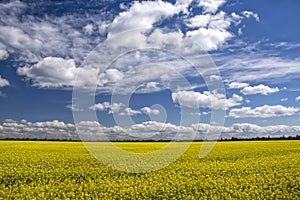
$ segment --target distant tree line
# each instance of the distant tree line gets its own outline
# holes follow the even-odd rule
[[[277,140],[300,140],[300,135],[295,135],[297,136],[289,136],[273,137],[267,136],[269,137],[265,137],[245,138],[239,138],[235,137],[229,138],[222,138],[216,141],[258,141]],[[37,138],[2,138],[1,140],[23,141],[66,141],[75,142],[79,142],[82,140],[76,139],[51,139],[43,138],[45,139]],[[150,140],[109,140],[112,142],[170,142],[173,140],[154,140],[148,139]],[[192,140],[195,141],[210,141],[208,140]],[[177,142],[182,142],[187,141],[189,140],[181,140]]]
[[[248,141],[265,140],[300,140],[300,135],[295,135],[297,136],[289,136],[273,137],[269,137],[271,136],[266,137],[262,137],[248,138],[241,138],[233,137],[229,139],[224,139],[222,138],[218,141]]]

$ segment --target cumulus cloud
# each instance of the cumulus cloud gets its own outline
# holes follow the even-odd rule
[[[211,14],[207,14],[203,15],[198,15],[192,18],[191,18],[187,21],[187,25],[190,27],[207,27],[211,19]]]
[[[99,72],[96,69],[89,67],[84,67],[76,68],[74,59],[66,59],[58,57],[46,57],[37,63],[31,66],[27,66],[18,68],[17,73],[20,75],[25,76],[32,81],[34,86],[43,87],[47,88],[50,87],[69,87],[74,86],[76,80],[78,86],[87,87],[93,85],[98,81],[95,75]],[[81,76],[76,77],[78,73]]]
[[[158,109],[153,109],[149,107],[142,107],[141,109],[137,110],[127,107],[122,103],[115,103],[105,102],[101,103],[98,103],[88,108],[97,111],[108,111],[108,114],[117,114],[123,116],[131,116],[141,114],[153,115],[157,115],[161,113],[160,112]]]
[[[131,32],[131,36],[120,40],[116,43],[120,46],[134,47],[138,48],[145,47],[147,43],[158,45],[163,45],[162,48],[168,45],[172,45],[176,44],[174,48],[182,48],[185,46],[189,46],[184,49],[189,49],[189,51],[199,51],[199,45],[202,51],[208,51],[217,49],[228,39],[233,36],[228,30],[231,24],[232,18],[231,16],[222,11],[216,14],[213,13],[205,15],[197,15],[196,17],[189,19],[179,19],[193,29],[187,31],[185,35],[180,31],[167,29],[167,31],[161,31],[166,30],[154,27],[154,24],[162,21],[167,18],[186,10],[187,6],[192,2],[177,2],[175,5],[168,2],[156,1],[149,1],[145,2],[136,2],[127,10],[119,14],[108,27],[108,34],[110,38],[118,32],[137,30],[136,32]],[[207,1],[205,0],[200,2],[200,6],[208,10],[214,7],[216,9],[223,3],[220,1]],[[155,29],[148,37],[146,33],[141,32],[140,28],[147,29]],[[191,47],[191,40],[199,44],[197,49]],[[199,19],[204,22],[199,24]],[[195,29],[196,26],[199,29]]]
[[[300,101],[300,96],[298,96],[297,98],[296,96],[296,101]]]
[[[108,113],[111,114],[118,113],[124,105],[123,103],[118,103],[102,102],[104,103],[99,103],[94,105],[90,107],[89,108],[96,111],[104,111],[108,110]]]
[[[187,19],[186,24],[187,22],[187,26],[195,28],[203,27],[206,28],[213,28],[211,29],[226,31],[227,27],[228,29],[229,27],[234,20],[234,19],[229,16],[224,12],[222,11],[218,12],[220,13],[214,14],[203,14],[197,15],[189,19]]]
[[[205,13],[215,13],[218,9],[221,6],[227,1],[225,0],[199,0],[199,6],[203,7]]]
[[[194,41],[200,46],[201,46],[202,50],[208,51],[212,50],[216,50],[224,44],[229,38],[233,37],[233,36],[228,30],[232,23],[233,19],[226,14],[226,13],[222,11],[214,15],[210,14],[200,15],[196,15],[196,16],[192,18],[187,20],[187,26],[189,26],[193,28],[197,28],[198,29],[189,30],[186,34],[187,38],[191,38]]]
[[[106,69],[100,74],[98,72],[98,68],[91,65],[86,65],[82,67],[75,67],[75,59],[66,59],[58,57],[47,57],[35,64],[18,68],[17,73],[25,77],[32,82],[34,86],[46,88],[51,87],[71,87],[75,85],[75,81],[77,87],[85,87],[89,88],[93,87],[97,87],[97,91],[106,93],[114,91],[115,93],[129,94],[133,92],[140,93],[146,93],[163,90],[167,87],[174,89],[178,86],[178,82],[182,82],[183,77],[179,74],[191,69],[191,65],[184,60],[164,52],[150,51],[138,53],[130,53],[115,61],[110,68]]]
[[[125,31],[136,29],[144,28],[151,29],[154,23],[168,17],[180,12],[183,8],[181,6],[177,6],[170,3],[159,0],[160,1],[152,1],[134,2],[129,9],[119,14],[113,21],[109,27],[109,36]]]
[[[9,81],[1,77],[1,74],[0,76],[0,87],[10,86],[8,85],[10,85]]]
[[[124,74],[120,71],[117,69],[109,69],[105,70],[101,75],[100,73],[98,85],[101,87],[107,84],[115,83],[121,80],[124,76]]]
[[[143,113],[142,112],[138,110],[133,110],[132,108],[126,107],[128,108],[125,108],[123,112],[119,113],[119,115],[126,115],[131,116],[139,114]]]
[[[135,2],[127,9],[119,14],[107,28],[109,38],[114,41],[112,45],[114,49],[125,48],[142,48],[148,45],[153,45],[158,48],[168,49],[186,53],[195,54],[203,51],[216,50],[225,43],[232,35],[228,30],[232,21],[231,16],[224,12],[220,12],[216,14],[210,13],[207,17],[207,27],[196,27],[196,18],[193,20],[186,20],[186,18],[177,19],[190,25],[191,29],[184,33],[178,29],[174,30],[166,28],[157,28],[154,24],[162,22],[166,18],[173,16],[184,10],[192,1],[179,1],[175,4],[159,1],[153,2],[149,2]],[[127,86],[117,91],[125,93],[127,91],[132,92],[134,88],[139,88],[137,92],[147,92],[163,90],[161,77],[166,77],[163,67],[150,70],[140,65],[135,65],[130,63],[134,70],[129,70],[119,69],[124,75],[121,84]],[[169,55],[165,55],[158,58],[165,58],[166,64],[170,66],[173,65],[177,67],[183,62],[179,59],[175,59],[171,63]],[[140,57],[129,60],[143,60],[148,58],[141,56]],[[139,28],[153,29],[150,31],[135,30]],[[113,35],[122,32],[122,35],[115,39]],[[203,2],[202,6],[210,4],[216,4],[213,2]],[[128,63],[119,63],[119,66],[125,66],[130,64]],[[130,31],[130,35],[126,34],[123,30]],[[158,83],[154,85],[147,84],[151,82]],[[151,58],[155,56],[150,51]],[[152,70],[152,74],[147,72]],[[171,70],[164,68],[169,72]],[[183,70],[187,71],[188,67]],[[140,71],[139,67],[143,68]],[[147,68],[152,67],[148,65]],[[170,73],[167,74],[172,77]],[[192,44],[197,43],[198,45]],[[175,70],[180,71],[180,69]]]
[[[228,88],[231,89],[239,89],[244,88],[250,85],[248,83],[236,82],[231,82],[228,84]]]
[[[17,72],[20,76],[21,75],[25,76],[29,78],[33,81],[34,85],[44,87],[54,87],[71,86],[74,84],[76,72],[75,61],[72,59],[66,59],[54,57],[47,57],[37,63],[31,66],[27,66],[20,68],[18,68]]]
[[[231,37],[232,37],[232,34],[226,31],[224,31],[213,29],[199,28],[199,29],[187,32],[186,35],[191,38],[196,42],[204,49],[201,50],[205,50],[209,51],[212,50],[216,50],[227,40]]]
[[[85,140],[105,140],[109,139],[116,140],[136,140],[150,138],[154,140],[158,140],[165,139],[163,140],[178,139],[192,139],[191,134],[193,134],[193,129],[190,127],[178,126],[168,123],[164,123],[152,121],[144,122],[140,124],[136,124],[126,129],[118,126],[106,127],[94,121],[82,121],[76,125],[79,135],[76,132],[74,124],[70,124],[55,120],[54,121],[38,122],[29,122],[25,120],[18,122],[11,120],[6,120],[0,127],[0,139],[9,138],[15,138],[22,139],[26,138],[35,139],[69,139],[76,140],[80,139]],[[176,133],[178,137],[175,137]]]
[[[172,98],[173,102],[190,108],[209,108],[226,110],[232,107],[240,105],[243,100],[243,98],[237,94],[233,94],[231,98],[227,99],[224,95],[216,93],[212,93],[207,91],[204,91],[203,93],[191,91],[181,91],[173,93],[172,94]]]
[[[230,126],[227,127],[223,126],[215,126],[208,124],[203,124],[199,123],[201,124],[193,124],[192,126],[194,130],[195,131],[199,134],[207,137],[207,133],[208,134],[214,135],[214,138],[219,138],[219,136],[213,134],[219,131],[221,132],[221,138],[230,138],[235,137],[240,138],[244,138],[267,137],[282,137],[283,135],[288,136],[294,136],[299,135],[300,131],[300,126],[275,125],[269,126],[260,126],[255,124],[247,123],[235,123]]]
[[[75,128],[73,124],[65,123],[57,120],[41,122],[29,122],[25,120],[21,120],[20,122],[17,122],[13,120],[5,120],[1,126],[0,131],[0,138],[16,138],[23,139],[21,138],[40,139],[79,139],[76,133],[75,132]]]
[[[186,84],[186,80],[181,81],[183,78],[181,74],[186,70],[191,69],[191,65],[186,61],[166,52],[162,52],[154,50],[147,50],[143,51],[140,51],[128,53],[118,60],[112,65],[111,74],[105,72],[101,74],[99,79],[100,83],[98,89],[105,92],[110,92],[114,91],[115,93],[122,94],[143,93],[147,93],[164,90],[164,89],[169,88],[176,90],[176,88],[182,85]],[[114,81],[108,77],[115,77]],[[102,75],[104,76],[102,79]]]
[[[256,86],[249,86],[245,87],[240,91],[245,95],[250,95],[257,94],[268,95],[279,91],[279,90],[276,86],[275,88],[271,88],[268,86],[262,85],[264,84],[260,84]]]
[[[283,135],[288,136],[300,135],[300,126],[275,125],[273,126],[260,126],[247,123],[233,124],[227,127],[201,123],[191,125],[190,127],[152,121],[147,121],[139,124],[135,124],[127,128],[123,128],[118,126],[106,127],[95,121],[82,121],[76,124],[77,130],[74,124],[67,123],[57,120],[41,122],[29,122],[25,120],[22,120],[18,122],[13,120],[5,120],[0,126],[0,139],[10,138],[19,139],[46,139],[83,140],[139,140],[143,139],[164,140],[182,140],[205,139],[213,139],[237,137],[242,138],[267,137],[265,136],[278,137]]]
[[[56,15],[33,14],[32,10],[37,10],[49,9],[47,4],[40,4],[37,2],[29,2],[14,1],[6,3],[1,3],[0,8],[0,19],[1,23],[0,30],[0,44],[3,44],[5,51],[10,54],[11,53],[19,55],[11,59],[28,63],[38,62],[41,58],[45,57],[56,56],[73,58],[77,62],[81,61],[94,46],[99,43],[100,38],[91,37],[89,33],[91,32],[91,25],[96,25],[111,18],[111,15],[104,15],[100,13],[104,10],[98,7],[93,13],[86,14],[86,8],[79,11],[76,7],[76,3],[69,11],[71,12],[76,10],[76,12],[66,15],[54,16]],[[90,26],[84,26],[88,24]]]
[[[149,107],[144,107],[140,109],[142,110],[141,111],[146,114],[151,115],[152,114],[156,115],[160,114],[160,111],[157,109],[153,109]]]
[[[259,18],[258,14],[250,11],[243,11],[242,13],[245,17],[249,18],[253,17],[257,22],[259,22]]]
[[[42,43],[40,40],[32,38],[21,29],[16,27],[10,26],[0,26],[0,40],[4,45],[9,46],[14,49],[18,49],[21,50],[26,51],[29,49],[30,49],[34,50],[39,49],[42,44]]]
[[[298,135],[300,130],[299,131],[300,126],[291,126],[283,125],[263,126],[259,126],[255,124],[245,123],[241,123],[239,124],[235,124],[231,125],[230,129],[227,129],[224,133],[224,137],[235,137],[244,138],[265,137],[269,136],[274,137],[280,137],[284,135],[289,135],[293,136]]]
[[[131,126],[128,131],[129,131],[135,135],[141,137],[152,137],[158,139],[156,140],[162,139],[167,140],[176,139],[174,140],[187,139],[193,139],[194,135],[193,129],[191,127],[179,126],[168,123],[164,123],[153,121],[147,121],[140,124],[136,124]]]
[[[79,85],[90,86],[97,82],[101,91],[106,92],[111,89],[111,83],[116,82],[127,76],[130,80],[131,76],[140,77],[145,77],[141,69],[131,74],[124,74],[124,70],[116,69],[107,70],[100,78],[100,82],[89,78],[91,74],[97,74],[95,69],[89,69],[85,67],[75,67],[80,65],[87,54],[100,42],[106,39],[110,39],[122,31],[125,35],[110,45],[115,45],[116,49],[131,47],[140,48],[149,45],[178,51],[195,55],[201,52],[219,49],[233,35],[229,30],[236,17],[222,11],[217,12],[218,8],[224,4],[225,0],[202,0],[198,2],[198,6],[203,8],[204,13],[194,16],[188,8],[192,1],[186,0],[173,3],[161,1],[136,1],[123,7],[123,11],[116,15],[103,12],[104,16],[82,13],[81,12],[68,15],[43,17],[33,16],[26,10],[31,6],[35,7],[34,3],[11,2],[2,5],[0,12],[3,25],[0,26],[1,44],[0,58],[5,59],[10,52],[20,54],[17,59],[26,65],[18,69],[18,74],[24,76],[36,86],[61,88],[74,86],[76,74],[81,73]],[[162,90],[161,83],[158,79],[163,75],[156,72],[157,77],[145,80],[144,85],[140,83],[128,85],[129,89],[140,87],[140,91],[146,92]],[[164,21],[172,17],[177,17],[178,23],[185,24],[189,27],[185,32],[167,27],[160,27]],[[145,27],[148,31],[139,31],[131,32],[129,36],[125,34],[126,31],[134,30]],[[183,62],[178,59],[171,63],[177,66]],[[154,85],[149,82],[158,82]],[[21,14],[23,20],[19,21]],[[102,13],[101,8],[97,12]],[[126,66],[123,62],[120,66]]]
[[[295,114],[300,110],[297,108],[291,107],[287,107],[280,105],[276,105],[272,106],[268,105],[263,105],[265,106],[262,106],[254,108],[249,107],[235,108],[230,110],[229,115],[230,117],[237,118],[266,118],[273,117],[286,116],[290,116]]]

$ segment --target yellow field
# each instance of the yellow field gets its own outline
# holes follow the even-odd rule
[[[0,141],[0,199],[300,199],[300,141],[267,141],[245,142],[218,142],[212,152],[201,161],[198,156],[201,143],[197,142],[192,144],[188,151],[178,160],[165,168],[151,173],[139,174],[130,174],[112,169],[102,164],[89,153],[80,142],[34,142]],[[152,151],[167,144],[165,143],[118,143],[117,146],[132,151]]]

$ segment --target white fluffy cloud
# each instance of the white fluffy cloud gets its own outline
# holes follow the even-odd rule
[[[99,24],[106,21],[110,21],[111,15],[99,15],[101,8],[95,12],[87,14],[83,12],[76,12],[58,16],[52,15],[33,15],[31,9],[35,10],[37,6],[47,7],[46,3],[40,6],[38,2],[30,2],[12,1],[7,3],[1,3],[0,8],[0,59],[6,59],[10,54],[14,55],[11,59],[30,64],[39,62],[45,57],[54,57],[73,58],[76,62],[81,63],[87,54],[103,39],[102,36],[96,37],[96,35],[90,36],[94,29],[96,33]]]
[[[94,75],[98,73],[97,69],[86,67],[76,67],[74,59],[65,59],[58,57],[46,57],[37,63],[31,66],[27,66],[20,68],[18,68],[17,73],[28,78],[32,81],[34,86],[43,87],[67,87],[74,86],[76,80],[78,86],[84,86],[88,87],[97,83],[97,76]],[[110,74],[107,75],[108,79],[113,79],[114,77]],[[77,81],[76,78],[77,74],[81,75],[77,77]]]
[[[239,89],[244,88],[250,85],[247,83],[235,82],[231,82],[228,84],[228,88],[231,89]]]
[[[199,6],[203,7],[204,8],[204,12],[207,13],[215,13],[218,9],[221,6],[227,1],[225,0],[199,0]]]
[[[120,71],[117,69],[109,69],[105,70],[102,74],[100,74],[98,83],[99,87],[101,87],[105,85],[106,84],[115,83],[121,80],[124,76],[124,74]]]
[[[114,34],[129,30],[145,28],[148,29],[152,28],[153,24],[165,18],[173,15],[182,11],[183,7],[174,5],[168,2],[164,2],[160,0],[156,1],[147,1],[139,2],[137,1],[132,4],[128,11],[125,11],[121,13],[114,19],[112,23],[109,27],[109,36],[113,36]]]
[[[298,96],[297,98],[296,96],[296,101],[300,101],[300,96]]]
[[[8,85],[10,85],[9,81],[1,77],[1,74],[0,76],[0,87],[10,86]]]
[[[149,107],[143,107],[141,110],[142,112],[149,115],[153,114],[156,115],[160,114],[160,111],[157,109],[153,109]]]
[[[39,49],[42,44],[42,43],[40,40],[32,38],[21,29],[16,27],[10,26],[0,26],[0,41],[4,43],[7,46],[9,46],[15,49],[18,49],[24,51],[28,51],[28,49],[34,50]]]
[[[203,14],[197,15],[191,18],[186,21],[187,25],[187,26],[195,28],[203,27],[206,28],[213,28],[211,29],[226,31],[226,29],[230,26],[232,21],[235,21],[229,16],[227,16],[225,12],[221,11],[219,13],[215,14]]]
[[[99,103],[94,105],[90,107],[89,108],[93,110],[100,111],[104,111],[108,110],[108,113],[111,114],[119,113],[119,112],[124,106],[124,104],[120,103],[114,103],[106,102],[102,102],[104,103]]]
[[[5,120],[0,126],[0,138],[2,139],[6,138],[31,139],[65,139],[77,140],[81,139],[86,140],[107,140],[108,137],[111,140],[137,140],[142,139],[165,140],[169,140],[173,139],[178,140],[205,139],[213,139],[237,137],[242,138],[266,137],[267,136],[275,137],[300,135],[300,126],[288,126],[284,125],[264,126],[260,126],[253,124],[246,123],[238,124],[233,124],[228,127],[220,126],[216,126],[208,124],[194,124],[190,127],[174,125],[174,124],[151,121],[144,122],[140,124],[135,124],[127,128],[123,128],[118,126],[106,127],[94,121],[83,121],[77,124],[77,133],[74,124],[67,123],[56,120],[41,122],[29,122],[25,120],[22,120],[18,122],[13,120]],[[221,136],[217,133],[221,132]]]
[[[206,14],[204,15],[198,15],[188,20],[187,25],[191,27],[207,27],[211,19],[211,15],[210,14]]]
[[[300,126],[275,125],[269,126],[259,126],[255,124],[245,123],[235,123],[228,127],[222,126],[215,126],[207,124],[193,124],[192,126],[195,131],[203,135],[207,135],[208,133],[213,135],[217,130],[222,132],[221,135],[222,138],[232,138],[230,137],[245,138],[266,137],[268,136],[273,137],[282,137],[283,135],[288,136],[294,136],[299,135],[300,131]],[[214,138],[219,138],[216,134]]]
[[[179,73],[183,73],[185,70],[191,68],[185,60],[180,60],[180,61],[166,55],[162,55],[161,59],[156,59],[156,61],[152,62],[153,58],[148,58],[152,55],[143,55],[139,57],[146,64],[139,65],[138,61],[132,61],[132,55],[124,56],[121,61],[117,60],[114,67],[119,67],[106,69],[102,74],[98,75],[98,69],[89,66],[79,67],[75,67],[75,59],[66,59],[58,57],[47,57],[43,59],[36,64],[18,68],[17,73],[32,81],[34,86],[45,88],[54,87],[71,87],[75,85],[78,87],[88,87],[86,88],[96,87],[99,92],[112,92],[114,88],[116,93],[129,94],[133,92],[141,93],[145,93],[162,90],[164,88],[163,84],[174,89],[170,84],[180,78],[182,79]],[[167,59],[175,59],[172,61],[167,61]],[[161,67],[162,64],[166,67]],[[128,68],[122,66],[129,66]],[[118,84],[116,88],[114,86]]]
[[[119,113],[119,115],[126,115],[131,116],[141,114],[142,112],[138,110],[135,110],[131,108],[128,107],[124,109],[124,111]]]
[[[231,15],[228,15],[222,11],[216,14],[213,12],[209,14],[197,15],[196,17],[189,19],[188,15],[182,19],[182,23],[186,23],[190,27],[194,27],[185,34],[184,36],[181,31],[167,29],[167,30],[154,27],[153,25],[164,20],[165,19],[181,12],[182,11],[187,13],[186,8],[192,1],[177,2],[175,5],[168,2],[156,1],[148,1],[144,2],[134,2],[129,9],[119,14],[108,27],[107,31],[110,38],[116,34],[125,31],[129,31],[136,30],[136,32],[131,32],[131,36],[120,40],[116,42],[119,46],[144,47],[149,42],[156,45],[161,45],[162,49],[167,45],[175,45],[175,48],[183,48],[184,46],[188,46],[189,51],[199,51],[199,45],[202,51],[216,50],[225,43],[232,35],[228,30],[233,19]],[[217,9],[225,1],[218,0],[216,1],[204,0],[199,2],[199,6],[210,12]],[[154,31],[148,36],[140,30],[141,28],[146,29],[154,29]],[[198,49],[191,48],[190,40],[198,44]],[[199,18],[202,22],[199,25]],[[196,26],[199,29],[195,29]]]
[[[148,44],[181,52],[197,54],[200,51],[206,51],[215,50],[221,47],[227,40],[234,35],[228,31],[234,20],[233,16],[222,11],[217,12],[218,8],[224,4],[225,0],[202,0],[198,2],[198,6],[203,8],[204,13],[189,19],[191,10],[187,7],[193,2],[190,0],[178,1],[174,3],[160,1],[138,1],[128,4],[126,8],[116,16],[108,15],[106,20],[93,15],[86,15],[83,19],[80,14],[46,17],[48,18],[40,18],[27,15],[21,17],[25,19],[20,21],[20,15],[26,13],[27,4],[20,2],[13,2],[5,4],[0,9],[1,18],[6,19],[0,27],[0,38],[2,46],[0,44],[0,58],[6,58],[10,52],[20,54],[18,60],[25,61],[25,65],[18,69],[18,74],[25,76],[27,80],[31,80],[34,86],[43,87],[54,87],[58,88],[69,87],[74,85],[76,73],[86,74],[79,80],[79,85],[87,86],[92,85],[98,80],[91,80],[89,75],[95,74],[95,70],[78,67],[82,62],[84,58],[97,44],[105,39],[106,33],[110,39],[115,35],[121,32],[141,28],[147,28],[149,32],[136,31],[131,33],[129,37],[125,36],[113,43],[118,47],[143,47]],[[110,84],[123,78],[123,70],[112,69],[107,71],[104,77],[100,77],[99,87],[106,92],[111,89]],[[185,34],[180,30],[171,29],[167,27],[157,27],[158,24],[173,16],[178,17],[178,23],[186,23],[190,28]],[[146,81],[162,83],[156,80],[162,75],[158,73],[156,79],[143,81],[144,87],[148,86]],[[145,77],[143,73],[139,69],[140,74],[135,73],[127,77]],[[140,83],[135,84],[131,83],[127,88],[143,87]],[[163,88],[155,86],[152,90],[148,88],[140,90],[149,91],[157,91]],[[174,61],[175,66],[179,66],[180,60]],[[196,21],[203,20],[200,24]],[[195,46],[193,43],[199,43]],[[95,35],[100,32],[99,36]]]
[[[232,34],[226,31],[224,31],[213,29],[199,28],[199,29],[191,31],[188,31],[186,35],[196,42],[204,51],[217,50],[225,41],[231,37],[232,37]]]
[[[149,115],[156,115],[160,114],[160,111],[157,109],[152,108],[148,107],[144,107],[138,110],[135,110],[129,107],[127,107],[122,103],[116,103],[105,102],[101,103],[98,103],[88,108],[97,111],[108,111],[109,114],[116,114],[126,116],[124,115],[131,116],[141,114],[143,113]]]
[[[75,132],[75,128],[73,124],[65,123],[57,120],[42,122],[29,122],[25,120],[21,120],[20,122],[17,122],[13,120],[5,120],[1,126],[0,131],[0,138],[20,138],[43,139],[79,139],[76,133]]]
[[[187,25],[194,28],[199,28],[193,30],[187,31],[186,36],[189,37],[200,46],[204,51],[216,50],[224,44],[227,40],[233,36],[228,30],[228,29],[231,25],[231,23],[233,19],[228,16],[227,16],[225,12],[222,11],[214,15],[211,14],[199,15],[187,20]]]
[[[245,123],[241,123],[243,124],[234,124],[225,132],[224,130],[224,136],[226,137],[230,137],[248,138],[273,136],[274,137],[280,137],[283,135],[294,135],[292,136],[298,135],[300,130],[300,126],[290,126],[282,125],[264,126],[260,126],[253,124]]]
[[[287,107],[280,105],[276,105],[272,106],[268,105],[263,105],[265,106],[262,106],[254,108],[246,107],[230,109],[229,116],[235,118],[266,118],[273,117],[286,116],[290,116],[296,114],[299,110],[299,109],[292,107]]]
[[[54,87],[71,86],[74,84],[76,73],[75,61],[72,59],[66,59],[54,57],[47,57],[37,63],[31,66],[27,66],[22,68],[18,68],[18,74],[21,75],[25,76],[31,79],[32,80],[34,85],[44,87]]]
[[[259,18],[258,14],[250,11],[243,11],[242,13],[245,17],[249,18],[252,17],[257,21],[259,21]]]
[[[260,94],[264,95],[268,95],[279,91],[279,90],[276,86],[275,88],[271,88],[268,86],[262,85],[264,84],[260,84],[256,86],[249,86],[245,87],[240,91],[245,95]]]
[[[190,91],[181,91],[173,93],[172,94],[172,98],[174,103],[177,103],[183,106],[191,108],[209,108],[226,110],[232,107],[240,105],[243,100],[244,99],[240,96],[235,94],[230,98],[228,99],[227,100],[225,96],[221,94],[213,93],[206,91],[202,93],[198,92]]]
[[[236,20],[242,20],[237,14],[227,13],[218,10],[225,2],[225,0],[200,0],[196,6],[203,8],[204,12],[195,16],[191,14],[192,10],[188,9],[192,1],[188,0],[179,1],[173,3],[160,1],[136,1],[131,4],[127,4],[117,16],[107,15],[107,19],[92,15],[81,17],[80,14],[56,16],[41,18],[24,15],[24,20],[20,21],[19,16],[26,11],[28,4],[20,2],[14,2],[3,4],[1,16],[4,25],[0,27],[0,36],[3,43],[3,58],[11,52],[22,54],[18,59],[28,64],[18,69],[18,74],[22,75],[32,82],[34,86],[43,87],[52,87],[61,88],[74,86],[76,73],[86,74],[77,82],[77,85],[90,86],[98,83],[101,91],[108,92],[111,88],[111,83],[127,77],[124,81],[125,88],[118,91],[131,92],[133,88],[140,88],[140,91],[148,92],[163,90],[161,78],[165,72],[145,75],[142,70],[130,71],[134,74],[124,74],[124,70],[118,69],[112,69],[104,73],[105,77],[100,77],[100,83],[92,76],[97,73],[95,69],[79,67],[85,56],[100,42],[104,40],[107,34],[110,39],[119,32],[142,28],[147,28],[150,32],[137,31],[125,36],[113,44],[117,47],[143,47],[148,44],[177,51],[195,55],[203,51],[217,50],[225,44],[227,40],[234,36],[229,30]],[[168,27],[158,27],[158,24],[162,25],[164,20],[175,16],[178,24],[186,24],[189,28],[185,31]],[[181,66],[183,62],[179,60],[174,60],[167,65]],[[149,77],[149,80],[137,81],[136,77]],[[155,86],[150,88],[149,82],[157,82]],[[187,66],[182,72],[188,71]],[[95,34],[100,33],[99,37]]]
[[[175,134],[177,134],[176,139],[183,139],[181,140],[188,139],[192,139],[194,135],[193,136],[194,132],[191,127],[179,126],[168,123],[164,123],[153,121],[147,121],[140,124],[136,124],[131,126],[128,130],[128,132],[129,130],[131,135],[142,138],[148,137],[152,137],[158,140],[164,139],[165,140],[175,139]]]
[[[132,53],[125,55],[114,63],[114,76],[117,77],[116,82],[103,82],[103,80],[107,80],[107,78],[101,78],[102,74],[101,74],[100,79],[100,83],[105,83],[99,86],[98,90],[105,90],[111,92],[113,89],[115,93],[122,94],[145,93],[163,90],[167,87],[171,88],[175,90],[179,83],[183,78],[180,74],[191,67],[186,61],[180,60],[169,54],[165,52],[151,51],[142,52],[138,52]],[[103,74],[108,78],[108,74],[105,71]]]
[[[268,95],[279,91],[279,89],[277,87],[273,88],[271,88],[262,84],[260,84],[256,86],[251,86],[247,83],[239,82],[229,82],[228,84],[228,88],[231,89],[241,89],[241,93],[245,95],[250,95],[257,94]]]

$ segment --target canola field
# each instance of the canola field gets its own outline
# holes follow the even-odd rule
[[[165,168],[149,173],[132,174],[118,171],[104,165],[91,155],[80,142],[49,142],[27,141],[0,141],[0,199],[300,199],[300,141],[263,141],[231,142],[218,142],[208,156],[202,159],[198,157],[201,142],[194,142],[182,157]],[[164,143],[128,143],[124,142],[116,145],[122,148],[131,151],[155,150],[167,144]]]

